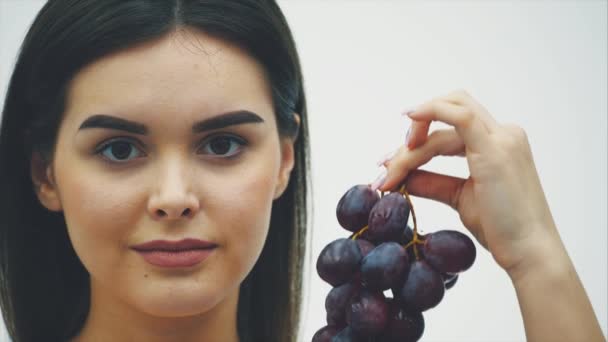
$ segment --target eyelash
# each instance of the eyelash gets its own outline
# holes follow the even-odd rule
[[[242,153],[242,148],[248,145],[248,142],[244,139],[238,136],[230,134],[220,134],[222,133],[213,135],[202,140],[202,142],[198,145],[197,151],[219,138],[228,139],[231,144],[234,143],[238,144],[237,151],[226,155],[212,154],[215,158],[229,160],[236,158]],[[114,160],[104,155],[104,152],[117,143],[127,143],[132,147],[142,150],[142,149],[136,146],[141,146],[141,144],[135,139],[128,137],[117,137],[105,141],[96,148],[94,153],[102,158],[109,163],[114,164],[125,164],[140,157],[123,160]],[[144,157],[145,153],[141,152]],[[131,156],[132,152],[128,154]]]

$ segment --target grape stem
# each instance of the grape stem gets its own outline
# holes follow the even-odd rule
[[[369,226],[366,226],[364,227],[354,234],[351,238],[353,240],[355,240],[368,229]]]
[[[419,238],[418,230],[417,221],[415,213],[411,199],[406,189],[406,185],[404,183],[399,190],[399,194],[400,193],[405,196],[411,210],[414,227],[413,228],[413,237],[411,241],[402,247],[406,249],[412,246],[415,254],[416,260],[420,260],[419,253],[416,245],[424,244],[424,239]]]

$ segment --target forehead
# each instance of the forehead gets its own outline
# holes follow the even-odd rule
[[[134,120],[140,115],[152,116],[156,113],[197,116],[197,120],[205,113],[213,114],[235,109],[247,109],[255,111],[262,115],[270,114],[272,103],[269,86],[261,66],[243,50],[236,46],[200,32],[191,30],[182,30],[173,32],[158,40],[127,49],[104,57],[87,66],[78,73],[71,82],[68,93],[67,110],[72,117],[95,110],[102,110],[117,114],[129,114]]]

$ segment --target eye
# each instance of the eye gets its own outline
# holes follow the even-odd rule
[[[205,154],[210,154],[218,157],[229,158],[241,153],[242,147],[247,145],[247,142],[243,139],[239,137],[230,135],[219,135],[211,137],[205,140],[201,146]]]
[[[119,163],[123,163],[143,155],[143,153],[137,148],[136,148],[134,143],[128,140],[122,139],[115,139],[103,144],[100,148],[97,149],[96,153],[101,155],[112,162]]]

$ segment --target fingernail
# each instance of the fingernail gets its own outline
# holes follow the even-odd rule
[[[411,107],[403,111],[401,115],[404,116],[410,116],[411,113],[415,112],[417,108],[415,107]]]
[[[424,112],[419,110],[415,111],[412,111],[405,114],[412,120],[418,120],[423,117]]]
[[[384,156],[377,162],[377,166],[379,166],[379,167],[383,165],[388,161],[392,159],[395,155],[397,153],[398,149],[396,149],[393,151],[388,153]]]
[[[406,134],[405,141],[405,145],[409,147],[409,144],[411,132],[411,127],[409,127],[407,132]]]
[[[371,189],[374,191],[375,191],[383,185],[386,179],[387,171],[385,168],[371,185]]]

